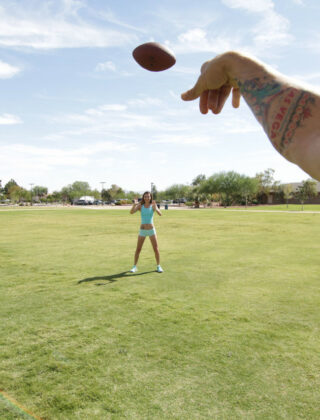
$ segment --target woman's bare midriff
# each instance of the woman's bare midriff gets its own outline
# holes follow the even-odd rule
[[[146,230],[150,230],[153,229],[153,224],[141,224],[140,229]]]

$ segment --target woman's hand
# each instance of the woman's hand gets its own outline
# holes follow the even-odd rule
[[[155,200],[153,200],[152,203],[152,207],[155,212],[160,216],[162,215],[161,211],[159,209]]]
[[[132,201],[133,201],[132,207],[130,211],[131,214],[134,214],[138,209],[139,211],[139,203],[137,199],[133,199]]]

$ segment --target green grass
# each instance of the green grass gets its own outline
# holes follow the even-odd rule
[[[136,275],[124,273],[131,267],[139,224],[138,217],[119,210],[18,210],[0,211],[0,350],[0,388],[38,416],[48,419],[313,419],[319,419],[320,384],[319,293],[320,214],[234,212],[209,210],[167,211],[162,218],[155,217],[164,273],[156,274],[154,258],[150,243],[146,242]],[[23,418],[0,399],[0,419]]]
[[[247,210],[263,210],[270,211],[268,210],[287,211],[294,211],[298,212],[303,211],[307,212],[309,211],[316,212],[320,212],[320,205],[318,204],[304,204],[302,209],[302,204],[289,204],[288,206],[285,204],[281,204],[277,205],[267,205],[249,206],[248,205]],[[237,207],[240,209],[245,209],[245,206],[240,206],[242,207]]]

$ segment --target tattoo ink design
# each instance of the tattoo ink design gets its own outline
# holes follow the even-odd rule
[[[240,88],[241,93],[252,110],[255,115],[257,119],[263,127],[268,134],[267,119],[268,111],[271,103],[273,99],[281,93],[281,87],[280,83],[274,82],[270,82],[266,76],[262,78],[255,78],[251,80],[246,80],[243,84],[241,81],[237,81]]]
[[[304,120],[312,116],[311,107],[315,103],[315,99],[310,93],[293,88],[283,88],[279,82],[270,82],[270,78],[265,77],[263,78],[256,78],[243,82],[245,83],[238,82],[242,94],[250,107],[268,135],[275,148],[282,153],[288,145],[292,142],[296,129],[302,126]],[[268,117],[270,106],[276,97],[281,96],[281,105],[276,113],[269,127]]]
[[[271,126],[270,137],[273,144],[276,137],[280,136],[280,142],[278,146],[279,151],[283,151],[290,144],[297,128],[302,127],[304,120],[312,116],[310,105],[315,105],[315,98],[310,93],[290,88],[292,89],[287,89],[288,92],[284,100],[284,106],[280,107],[279,113],[277,113]]]

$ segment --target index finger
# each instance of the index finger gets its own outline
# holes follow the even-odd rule
[[[204,77],[201,74],[193,88],[181,94],[181,96],[182,100],[186,101],[190,101],[196,99],[207,89]]]
[[[233,88],[232,93],[232,104],[234,108],[238,108],[240,105],[240,103],[241,93],[239,88]]]

